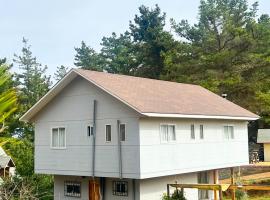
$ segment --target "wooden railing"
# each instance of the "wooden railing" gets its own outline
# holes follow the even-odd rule
[[[222,200],[222,192],[225,191],[230,190],[234,191],[238,189],[246,191],[251,190],[257,190],[270,191],[270,185],[242,185],[220,184],[167,184],[167,195],[170,196],[170,187],[172,187],[176,189],[181,189],[184,193],[184,189],[187,188],[191,188],[203,190],[212,190],[215,192],[217,192],[218,190],[219,195],[219,199]]]

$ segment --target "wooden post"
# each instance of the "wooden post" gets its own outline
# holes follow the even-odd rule
[[[219,199],[222,200],[223,199],[222,192],[222,188],[220,188],[219,191]]]
[[[213,177],[214,181],[213,182],[214,184],[218,184],[218,170],[213,170]],[[218,197],[217,192],[216,190],[212,191],[214,192],[214,200],[218,200],[218,199],[217,195]]]
[[[167,184],[167,195],[169,198],[170,194],[170,188],[169,190],[170,185],[168,184]]]
[[[234,185],[235,180],[234,179],[234,168],[232,168],[234,167],[230,168],[231,174],[231,185]],[[235,189],[233,189],[232,192],[231,196],[232,194],[232,200],[235,200]]]

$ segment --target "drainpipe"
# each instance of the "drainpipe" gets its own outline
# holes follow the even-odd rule
[[[97,102],[95,99],[93,102],[93,136],[92,151],[92,177],[94,180],[95,174],[95,152],[96,146],[95,148],[96,138],[96,112]]]
[[[117,120],[117,124],[118,136],[118,153],[119,157],[118,155],[119,159],[119,178],[122,179],[122,147],[121,143],[120,128],[120,120]]]

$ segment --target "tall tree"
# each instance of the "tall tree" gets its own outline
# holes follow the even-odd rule
[[[68,67],[66,67],[62,65],[60,66],[58,66],[55,73],[54,74],[54,79],[57,81],[61,80],[67,73],[68,71]]]
[[[256,19],[258,3],[254,3],[250,9],[246,0],[202,0],[199,9],[199,20],[197,24],[191,25],[184,19],[179,24],[172,20],[172,26],[177,34],[184,40],[178,42],[177,47],[172,49],[165,55],[166,71],[163,79],[200,84],[219,94],[223,93],[227,93],[229,99],[259,114],[263,113],[264,108],[258,100],[260,91],[266,94],[261,88],[269,82],[269,55],[263,55],[259,44],[260,40],[256,35],[262,32],[263,27],[267,30],[267,17],[264,17],[264,23],[260,22]],[[269,37],[264,35],[263,39],[266,44],[269,40]],[[262,82],[261,77],[262,73],[267,76]],[[264,32],[267,35],[270,33]]]
[[[164,59],[162,54],[169,50],[174,43],[172,35],[168,32],[164,30],[165,23],[166,19],[166,14],[161,12],[161,10],[157,4],[154,9],[152,9],[142,5],[139,8],[140,15],[135,15],[134,22],[130,22],[129,29],[130,29],[129,33],[133,38],[135,47],[133,51],[138,52],[137,57],[138,62],[138,66],[136,75],[145,77],[154,78],[158,79],[163,72],[164,66]]]
[[[76,52],[74,65],[79,67],[83,69],[85,69],[97,71],[102,71],[104,64],[103,58],[101,57],[99,53],[98,53],[92,48],[86,45],[84,41],[81,42],[81,47],[74,48]]]
[[[101,51],[101,55],[104,60],[104,62],[103,69],[111,73],[117,73],[121,74],[134,75],[137,69],[138,64],[137,59],[138,52],[134,52],[134,46],[131,37],[128,32],[123,33],[125,34],[120,34],[120,36],[117,36],[116,33],[111,33],[113,34],[109,37],[103,37],[101,45],[102,47]]]
[[[46,75],[47,66],[43,66],[38,62],[36,57],[33,56],[29,45],[27,39],[23,38],[23,46],[22,50],[21,55],[15,54],[14,62],[19,66],[20,73],[15,74],[16,83],[20,89],[19,102],[20,106],[18,116],[23,114],[25,112],[32,106],[48,91],[51,84],[50,77]],[[31,125],[16,124],[13,125],[14,131],[18,132],[33,139],[33,130]]]

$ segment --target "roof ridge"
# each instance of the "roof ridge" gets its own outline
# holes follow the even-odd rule
[[[97,73],[104,74],[112,76],[117,76],[130,78],[137,79],[151,80],[154,81],[167,83],[174,84],[179,84],[193,86],[197,87],[201,87],[200,85],[196,84],[189,83],[185,83],[173,81],[164,80],[151,78],[142,77],[129,75],[121,74],[116,74],[108,72],[105,72],[90,70],[78,68],[73,68],[73,70],[77,71],[81,71]]]

